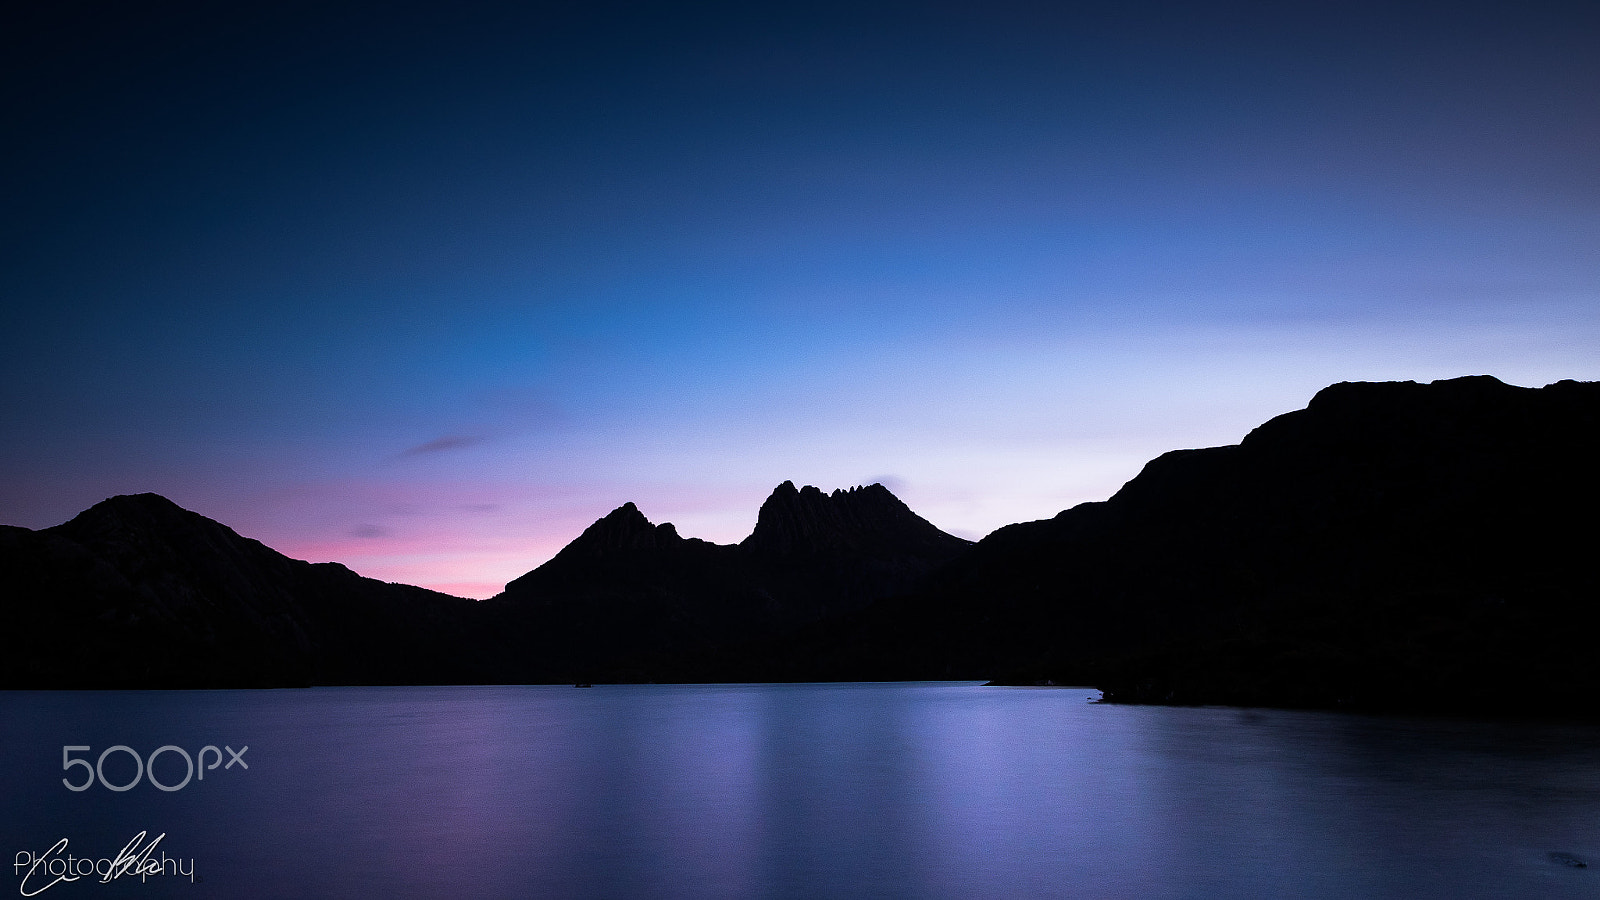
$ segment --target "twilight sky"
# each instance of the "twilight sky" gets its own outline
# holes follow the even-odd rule
[[[57,3],[2,14],[0,49],[0,522],[45,528],[113,494],[154,491],[298,558],[341,561],[363,574],[482,598],[543,561],[595,519],[627,500],[684,534],[728,543],[748,535],[762,499],[783,479],[830,489],[880,481],[941,528],[969,537],[1108,495],[1163,450],[1230,443],[1332,382],[1492,374],[1519,385],[1600,378],[1600,15],[1577,4],[1374,3],[510,4],[159,4]]]

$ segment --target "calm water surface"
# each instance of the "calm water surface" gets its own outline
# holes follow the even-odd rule
[[[56,897],[1090,897],[1600,897],[1600,727],[1488,723],[1296,712],[1120,707],[1087,703],[1092,690],[987,688],[967,683],[827,685],[337,688],[295,691],[0,693],[0,846],[12,866],[5,892],[22,889],[13,854],[40,853],[68,837],[70,854],[111,859],[138,831],[166,835],[158,850],[196,874],[58,883],[39,896]],[[90,773],[83,765],[62,771],[65,745],[93,765],[108,746],[248,749],[237,763],[165,793],[142,779],[125,791],[66,789]],[[106,781],[119,787],[139,775],[131,753],[112,751],[101,766]],[[167,750],[152,763],[159,782],[178,785],[188,771],[181,755]],[[1577,869],[1552,852],[1593,862]],[[51,880],[36,871],[29,890]]]

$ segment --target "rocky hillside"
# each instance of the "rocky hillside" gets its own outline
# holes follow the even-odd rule
[[[515,637],[531,678],[539,667],[553,668],[553,680],[674,680],[747,676],[735,662],[744,648],[763,645],[805,627],[867,608],[882,599],[914,591],[928,574],[962,553],[971,544],[941,531],[914,513],[882,485],[826,493],[785,482],[763,503],[754,532],[738,545],[719,545],[680,536],[671,524],[652,525],[631,502],[604,516],[546,564],[507,585],[506,591],[484,605],[500,621],[494,632]]]
[[[940,590],[829,639],[861,660],[891,660],[900,671],[1009,672],[1009,679],[1095,683],[1125,701],[1476,709],[1497,704],[1600,711],[1600,656],[1590,647],[1600,605],[1600,571],[1593,562],[1600,531],[1595,512],[1600,488],[1600,385],[1565,382],[1530,390],[1475,376],[1441,382],[1338,384],[1319,392],[1307,408],[1267,421],[1237,445],[1164,454],[1106,502],[1083,504],[1044,521],[1009,526],[989,536],[942,574]]]
[[[975,545],[937,530],[879,485],[829,493],[785,482],[764,502],[753,534],[735,546],[686,538],[627,503],[596,522],[553,558],[483,604],[359,577],[338,565],[298,562],[154,495],[111,498],[63,525],[39,531],[0,527],[0,613],[17,639],[0,661],[0,684],[8,688],[637,680],[795,680],[976,678],[1099,685],[1113,701],[1600,714],[1600,568],[1593,562],[1600,535],[1600,384],[1562,382],[1533,390],[1475,377],[1430,383],[1334,384],[1304,408],[1267,421],[1234,446],[1164,453],[1110,499],[1001,529]]]
[[[225,687],[360,683],[476,681],[489,673],[482,657],[468,652],[473,602],[421,589],[363,578],[337,564],[314,564],[292,559],[152,493],[107,499],[62,525],[38,531],[0,527],[0,606],[16,642],[0,660],[0,683],[7,687]]]

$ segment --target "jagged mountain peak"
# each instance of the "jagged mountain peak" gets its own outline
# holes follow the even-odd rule
[[[653,524],[630,500],[595,522],[557,556],[570,554],[587,555],[602,554],[617,550],[656,548],[683,541],[671,523]]]
[[[812,485],[796,488],[791,480],[780,484],[762,505],[754,532],[739,546],[758,555],[782,555],[844,549],[861,550],[891,546],[960,547],[966,542],[945,533],[918,516],[881,483],[825,492]]]
[[[780,497],[802,495],[828,499],[859,494],[871,495],[876,494],[898,500],[889,490],[880,483],[874,483],[870,485],[858,485],[845,489],[835,489],[830,492],[826,492],[815,486],[809,484],[798,488],[792,480],[786,480],[774,489],[767,502]]]
[[[877,496],[890,499],[896,503],[901,503],[887,488],[880,483],[853,486],[847,489],[835,489],[826,493],[819,488],[809,485],[797,488],[793,481],[786,480],[774,489],[766,503],[772,503],[774,499],[798,496],[814,500],[821,499],[826,500],[855,495],[870,496]]]

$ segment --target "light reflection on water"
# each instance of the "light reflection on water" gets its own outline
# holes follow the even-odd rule
[[[1588,897],[1600,894],[1600,728],[1583,725],[1499,724],[1302,712],[1120,707],[1086,703],[1090,691],[935,684],[396,688],[247,692],[0,693],[0,834],[4,851],[42,850],[63,836],[84,856],[112,855],[139,829],[168,834],[162,849],[194,862],[203,883],[61,884],[43,896],[900,897]],[[70,792],[61,785],[63,744],[130,747],[248,745],[250,769],[214,772],[180,791]],[[1551,851],[1595,861],[1593,870],[1559,865]]]

